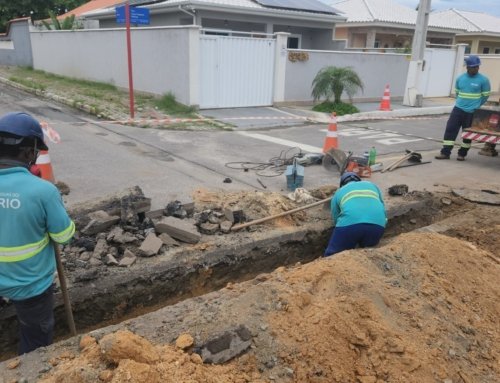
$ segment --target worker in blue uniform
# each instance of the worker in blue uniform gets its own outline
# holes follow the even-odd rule
[[[464,129],[468,128],[472,125],[473,115],[474,111],[481,107],[488,99],[491,89],[489,79],[485,76],[479,73],[479,67],[481,63],[480,58],[474,55],[469,55],[465,60],[467,72],[458,77],[455,84],[456,97],[456,101],[447,123],[443,141],[443,146],[440,153],[435,158],[439,160],[445,159],[449,159],[457,136],[461,128]],[[463,139],[462,143],[457,156],[457,161],[464,161],[471,146],[471,139]]]
[[[16,112],[0,116],[0,296],[8,298],[15,306],[19,324],[20,336],[19,355],[52,343],[54,323],[53,306],[53,285],[56,262],[52,241],[60,244],[67,243],[72,237],[75,231],[75,226],[65,210],[59,191],[54,185],[29,173],[30,166],[34,164],[40,150],[48,150],[43,138],[43,132],[38,121],[26,113]]]
[[[379,242],[383,235],[387,221],[382,194],[377,186],[371,182],[367,181],[362,181],[356,173],[350,172],[342,174],[340,181],[340,187],[335,193],[331,203],[331,212],[335,227],[331,236],[328,246],[325,251],[324,255],[329,256],[342,251],[358,247],[369,247],[376,246]]]

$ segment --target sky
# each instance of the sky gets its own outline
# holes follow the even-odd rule
[[[452,8],[469,11],[477,11],[487,13],[495,16],[500,17],[500,0],[431,0],[431,9],[436,10],[440,10]],[[395,2],[410,7],[415,8],[419,4],[420,0],[392,0]],[[329,1],[327,0],[321,0],[327,4],[331,4],[338,1],[338,0]]]

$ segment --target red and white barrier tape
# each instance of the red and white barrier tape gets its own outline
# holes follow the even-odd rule
[[[469,139],[475,141],[488,143],[495,144],[499,144],[500,142],[500,136],[490,135],[486,134],[482,134],[470,132],[466,132],[462,134],[462,138]]]

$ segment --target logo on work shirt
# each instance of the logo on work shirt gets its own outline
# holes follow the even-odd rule
[[[471,86],[478,87],[481,85],[477,83],[470,83]]]
[[[17,193],[0,193],[0,208],[5,209],[19,209],[21,206],[21,202],[19,198],[19,194]]]

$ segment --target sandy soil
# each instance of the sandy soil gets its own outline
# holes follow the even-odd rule
[[[434,233],[410,233],[396,236],[381,248],[349,251],[334,257],[287,269],[283,267],[245,283],[231,285],[209,297],[204,304],[189,303],[189,312],[184,319],[186,323],[196,323],[189,330],[196,344],[205,332],[225,325],[243,323],[252,331],[253,344],[248,352],[223,365],[205,365],[189,346],[184,350],[174,344],[155,344],[129,331],[115,332],[97,340],[87,336],[82,339],[79,353],[73,354],[61,350],[61,354],[50,361],[54,368],[40,381],[47,382],[257,382],[348,382],[371,383],[394,382],[462,382],[467,383],[500,381],[500,316],[499,251],[500,207],[480,206],[454,218],[452,228],[446,233],[460,238]],[[218,320],[206,320],[211,315]]]

